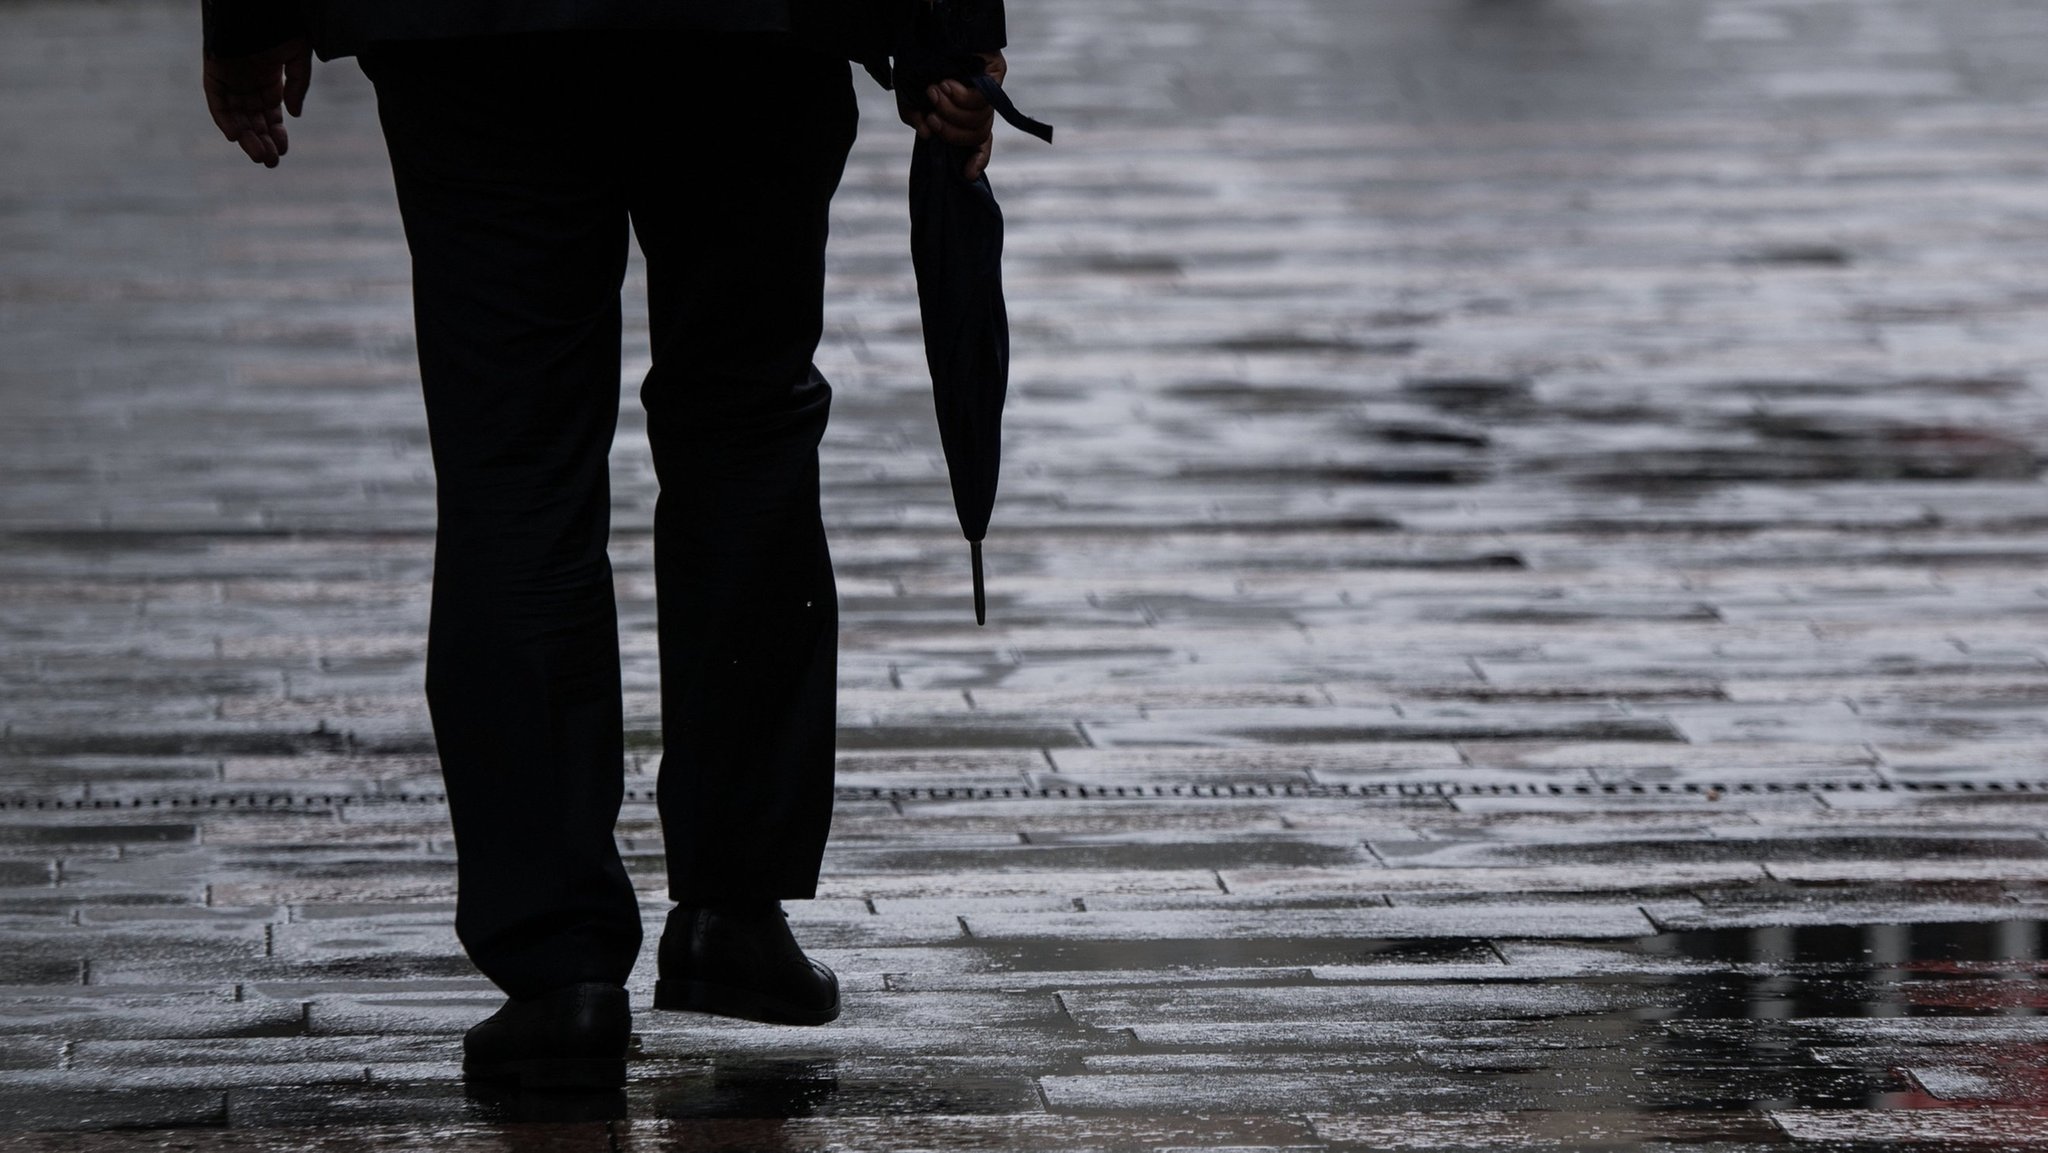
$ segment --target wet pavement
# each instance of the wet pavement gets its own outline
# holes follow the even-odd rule
[[[836,214],[826,372],[838,389],[824,470],[844,621],[840,798],[820,899],[790,906],[801,938],[843,974],[846,1016],[809,1031],[643,1012],[625,1094],[512,1098],[464,1089],[457,1037],[497,1002],[452,938],[453,854],[419,691],[433,504],[400,236],[367,85],[350,64],[323,68],[283,169],[257,172],[211,135],[196,95],[196,16],[185,3],[28,1],[0,7],[0,1124],[9,1149],[124,1149],[1970,1149],[2047,1144],[2048,489],[2039,483],[2048,405],[2048,28],[2030,0],[1041,0],[1014,13],[1014,89],[1062,131],[1057,148],[1006,134],[993,172],[1013,221],[1009,265],[1017,350],[1004,485],[989,546],[990,625],[976,629],[922,372],[900,197],[908,145],[876,91]],[[629,390],[613,470],[633,775],[620,833],[652,924],[661,916],[649,463]],[[643,326],[627,334],[626,380],[647,365]]]

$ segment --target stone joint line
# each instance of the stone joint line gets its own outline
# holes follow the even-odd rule
[[[2048,792],[2048,779],[1978,777],[1935,781],[1810,780],[1791,782],[1606,783],[1602,784],[1420,782],[1339,784],[1010,787],[838,787],[834,799],[844,802],[873,801],[1019,800],[1260,800],[1270,798],[1333,799],[1411,799],[1416,797],[1694,795],[1757,795],[1855,792],[1951,794]],[[144,797],[109,798],[14,796],[0,798],[0,811],[67,811],[174,808],[316,808],[353,805],[445,805],[445,792],[300,794],[271,791],[207,792],[192,790]],[[623,800],[630,804],[656,804],[655,789],[626,789]]]

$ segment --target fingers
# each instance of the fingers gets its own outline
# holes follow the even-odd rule
[[[957,80],[948,80],[927,89],[927,96],[933,109],[923,116],[924,135],[933,135],[950,144],[965,148],[977,148],[992,135],[994,114],[985,98],[976,90]]]
[[[985,72],[993,78],[999,86],[1004,83],[1007,72],[1007,64],[1006,59],[1000,51],[977,53],[985,65]]]
[[[266,120],[267,135],[273,142],[276,154],[281,157],[288,151],[289,141],[282,108],[273,108],[267,113]]]
[[[236,130],[235,141],[252,161],[271,168],[276,167],[280,157],[288,150],[288,137],[284,129],[282,108],[274,108],[268,111],[242,112],[236,116],[235,124]]]
[[[991,159],[993,138],[992,134],[985,139],[963,169],[964,178],[970,183],[980,179],[984,174]]]
[[[312,69],[310,48],[301,48],[286,59],[284,66],[283,105],[294,118],[303,115],[304,101],[310,85]]]
[[[251,160],[268,168],[275,168],[287,148],[287,139],[284,133],[281,109],[272,109],[266,114],[258,114],[245,117],[243,131],[236,141]]]
[[[279,162],[279,150],[271,137],[266,133],[251,128],[244,131],[238,139],[238,144],[251,160],[268,168],[275,168]]]
[[[959,80],[945,80],[939,86],[938,104],[971,113],[988,112],[990,107],[986,98],[978,88]]]
[[[273,168],[277,166],[280,157],[288,151],[288,136],[283,121],[283,112],[280,108],[269,115],[244,113],[235,115],[229,125],[230,139],[238,145],[252,161]]]

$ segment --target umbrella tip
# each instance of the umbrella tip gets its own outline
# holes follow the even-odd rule
[[[975,616],[978,625],[986,625],[986,614],[984,576],[981,547],[981,541],[970,541]]]

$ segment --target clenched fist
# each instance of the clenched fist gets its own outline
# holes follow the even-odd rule
[[[919,110],[899,92],[898,109],[900,118],[923,139],[934,135],[944,142],[974,151],[963,172],[969,182],[980,178],[989,163],[992,149],[994,113],[986,98],[971,84],[950,79],[926,88],[925,95],[930,110]],[[1006,76],[1007,66],[1003,54],[999,52],[976,53],[984,61],[987,73],[1000,85]]]

